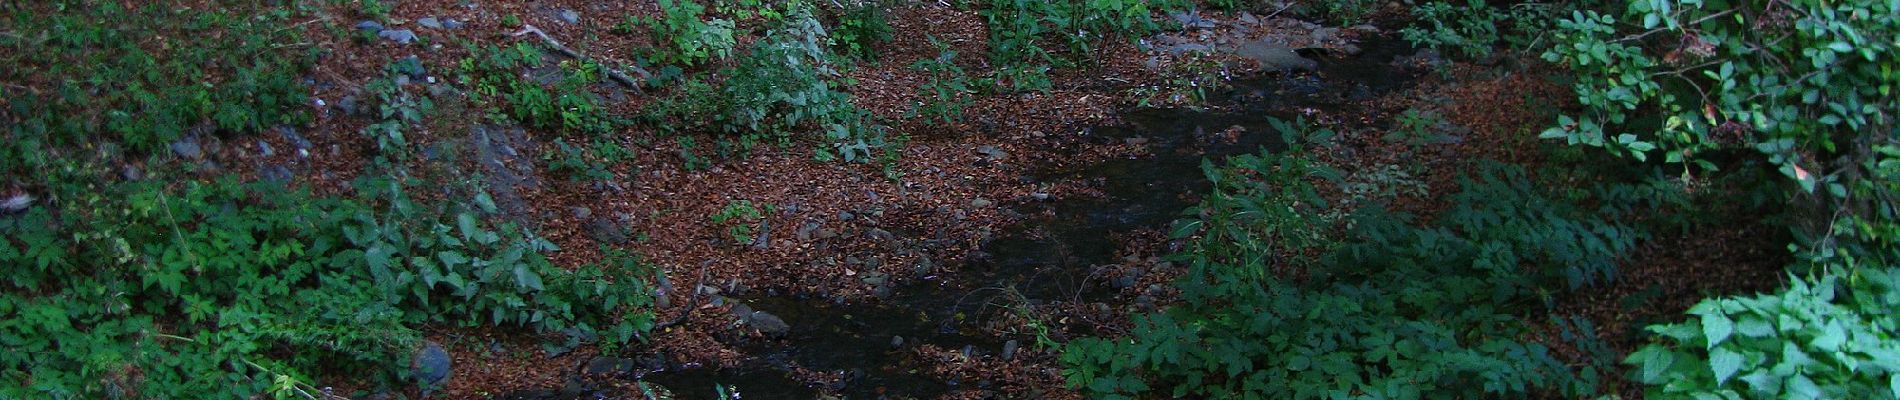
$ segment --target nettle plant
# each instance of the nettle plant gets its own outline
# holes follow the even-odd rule
[[[658,18],[640,17],[637,24],[648,26],[659,47],[653,54],[653,60],[663,64],[678,64],[684,66],[694,66],[706,61],[731,57],[736,44],[733,20],[715,18],[710,20],[702,20],[706,8],[692,0],[658,0],[662,16]]]
[[[970,79],[961,67],[956,64],[956,51],[934,37],[930,37],[930,41],[939,51],[938,57],[919,60],[911,65],[911,69],[927,73],[930,80],[918,89],[923,100],[916,108],[910,111],[910,115],[941,121],[952,126],[963,118],[963,110],[974,102]]]
[[[1625,204],[1619,188],[1573,191],[1547,191],[1520,168],[1487,163],[1463,180],[1452,211],[1426,224],[1386,211],[1370,200],[1357,209],[1341,209],[1321,195],[1323,184],[1341,184],[1339,173],[1295,148],[1286,152],[1232,157],[1223,165],[1203,164],[1214,190],[1173,229],[1173,237],[1189,240],[1188,248],[1171,257],[1189,267],[1177,283],[1183,303],[1161,312],[1140,315],[1125,337],[1071,341],[1062,357],[1068,384],[1096,397],[1319,398],[1324,397],[1455,398],[1518,397],[1555,392],[1568,397],[1590,397],[1613,359],[1590,359],[1578,364],[1557,358],[1543,343],[1523,341],[1541,321],[1525,319],[1553,294],[1587,286],[1613,273],[1615,261],[1644,235],[1608,219],[1656,210],[1652,207]],[[1577,348],[1600,350],[1586,320],[1556,321]]]
[[[209,9],[183,8],[155,3],[129,7],[119,2],[50,1],[11,5],[4,19],[8,33],[0,36],[0,79],[0,98],[6,99],[0,117],[11,121],[0,136],[0,169],[13,170],[34,146],[113,141],[139,152],[153,152],[190,131],[245,133],[280,125],[307,121],[308,93],[299,78],[320,51],[300,44],[302,31],[290,26],[291,12],[285,9],[237,5]],[[164,46],[152,45],[152,37],[165,37]]]

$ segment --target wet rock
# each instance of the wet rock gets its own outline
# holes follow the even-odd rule
[[[1012,360],[1019,349],[1019,344],[1017,340],[1012,339],[1005,343],[1002,350],[1002,356],[1004,360]]]
[[[557,17],[562,21],[569,24],[578,24],[580,20],[580,15],[577,11],[570,9],[564,9],[559,11]]]
[[[935,266],[933,260],[927,255],[925,255],[918,258],[918,260],[913,265],[913,272],[918,276],[924,276],[934,272]]]
[[[364,20],[355,25],[355,29],[364,31],[379,32],[384,30],[384,26],[376,21]]]
[[[186,137],[170,144],[170,149],[177,155],[182,157],[195,159],[200,157],[204,154],[202,149],[195,137]]]
[[[631,374],[641,366],[639,362],[635,360],[623,358],[602,356],[598,356],[589,360],[585,365],[583,369],[583,374],[591,376],[623,376]]]
[[[881,272],[873,271],[865,274],[861,279],[865,284],[873,286],[882,286],[889,282],[889,275]]]
[[[1312,71],[1318,68],[1318,62],[1299,55],[1293,48],[1263,39],[1242,44],[1235,51],[1236,55],[1257,61],[1261,64],[1261,68],[1266,71],[1284,72],[1289,71]]]
[[[747,319],[747,324],[758,330],[765,335],[772,337],[781,337],[789,333],[791,327],[779,317],[762,311],[753,311]]]
[[[987,199],[979,197],[970,201],[970,205],[972,208],[976,208],[980,209],[989,207],[995,203]]]
[[[412,375],[421,381],[425,387],[440,387],[451,374],[452,361],[449,355],[441,345],[432,341],[424,341],[423,346],[414,353],[411,365]]]
[[[408,44],[417,40],[417,36],[412,30],[406,29],[398,29],[396,30],[384,30],[378,33],[378,37],[392,41],[401,44]]]

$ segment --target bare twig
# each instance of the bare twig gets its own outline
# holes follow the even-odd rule
[[[713,262],[713,260],[706,260],[701,263],[700,272],[698,279],[689,292],[689,302],[674,319],[653,327],[652,331],[660,331],[672,326],[677,325],[685,321],[690,314],[698,307],[700,298],[699,293],[700,289],[707,278],[708,268]]]
[[[531,24],[524,24],[523,29],[510,35],[517,37],[529,34],[533,34],[543,40],[543,42],[557,51],[571,58],[590,62],[591,58],[566,46],[556,39]],[[638,66],[630,66],[631,70],[640,76],[640,80],[636,80],[617,69],[603,65],[602,67],[610,78],[637,92],[643,92],[640,84],[641,80],[650,79],[652,74]]]

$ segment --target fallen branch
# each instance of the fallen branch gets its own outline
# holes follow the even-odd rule
[[[564,45],[559,41],[531,24],[524,24],[523,29],[510,35],[517,37],[528,34],[533,34],[543,40],[543,42],[557,51],[571,58],[590,62],[592,59]],[[641,80],[636,80],[615,68],[603,66],[602,69],[606,71],[608,77],[637,92],[643,92],[639,83],[651,78],[651,73],[637,66],[630,66],[634,72],[640,75]]]
[[[703,285],[707,277],[707,269],[714,260],[707,260],[701,263],[699,277],[689,293],[689,302],[674,319],[654,326],[650,331],[662,331],[667,328],[678,324],[684,322],[691,313],[699,306],[700,294],[700,289]]]

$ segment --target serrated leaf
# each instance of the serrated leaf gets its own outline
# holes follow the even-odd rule
[[[1733,323],[1727,316],[1717,313],[1710,313],[1702,316],[1701,321],[1703,332],[1707,338],[1707,345],[1711,350],[1724,341],[1733,333],[1734,329]]]
[[[1725,348],[1718,347],[1710,351],[1710,359],[1709,361],[1711,370],[1714,375],[1718,387],[1724,383],[1742,368],[1743,356]]]

